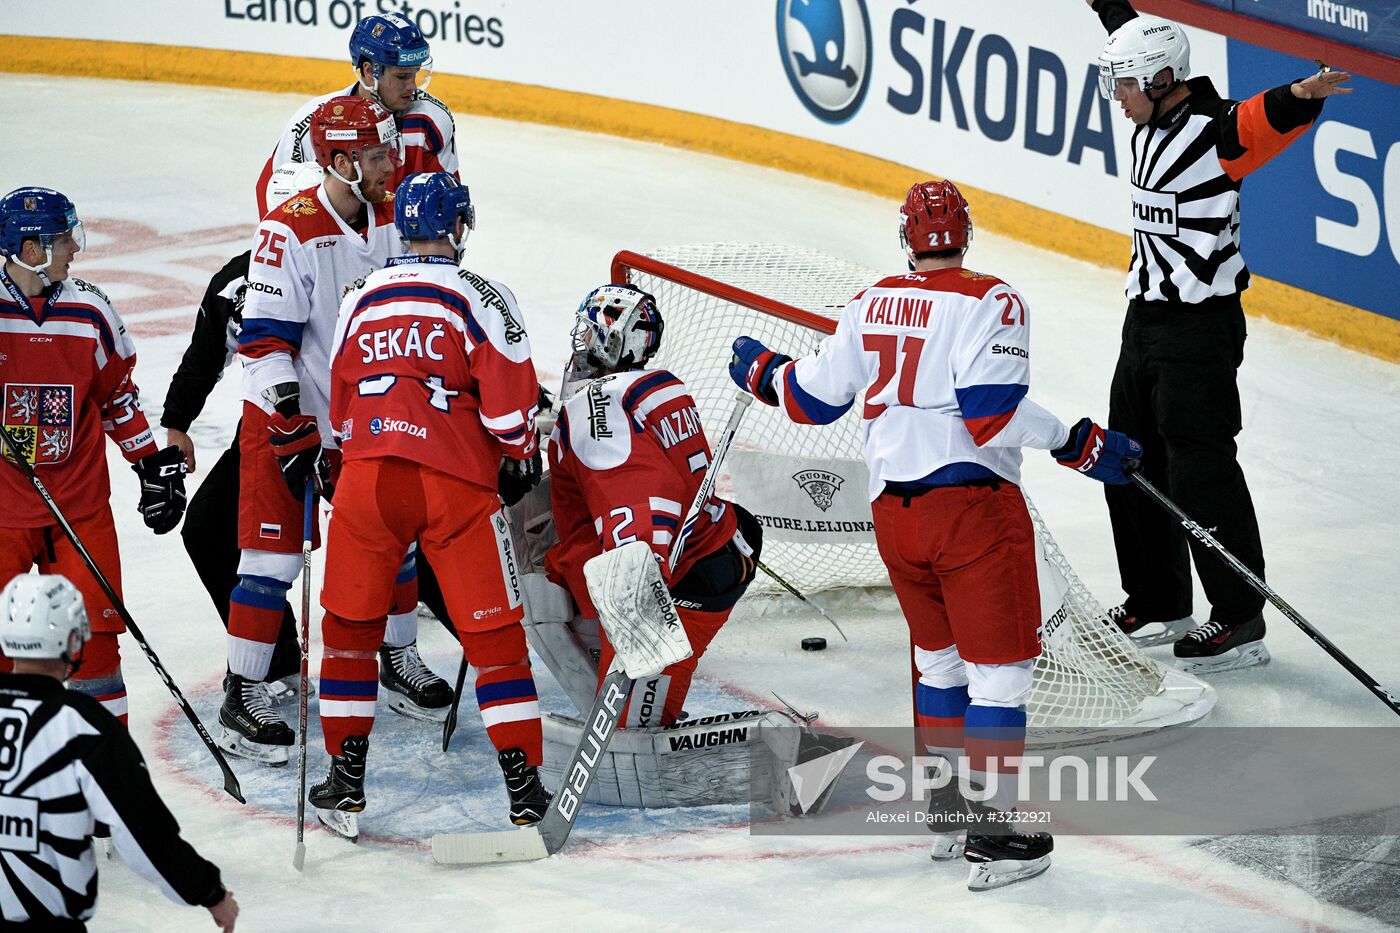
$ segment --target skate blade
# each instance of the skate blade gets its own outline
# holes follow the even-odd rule
[[[359,838],[358,822],[356,813],[332,809],[315,808],[319,822],[334,833],[352,843],[357,843]]]
[[[947,834],[941,833],[935,835],[931,848],[930,856],[933,861],[945,861],[961,857],[965,850],[966,835],[962,833],[956,834]]]
[[[226,753],[273,767],[281,767],[287,765],[289,758],[289,746],[269,745],[250,742],[242,735],[223,726],[217,746]]]
[[[1050,867],[1050,856],[1046,855],[1036,859],[1024,860],[1004,859],[991,862],[975,863],[971,864],[967,888],[972,891],[981,891],[1004,886],[1040,875]]]
[[[1190,674],[1215,674],[1269,664],[1271,656],[1266,646],[1261,642],[1253,642],[1215,656],[1191,658],[1177,658],[1177,668]]]
[[[451,704],[438,708],[426,708],[415,703],[405,695],[397,693],[391,690],[386,690],[389,708],[400,715],[416,720],[441,724],[446,720]]]
[[[1178,620],[1162,623],[1148,623],[1127,636],[1138,648],[1154,647],[1174,643],[1196,626],[1196,622],[1189,616]]]

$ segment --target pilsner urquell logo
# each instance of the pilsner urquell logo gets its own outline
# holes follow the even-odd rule
[[[834,473],[818,470],[803,470],[792,477],[808,495],[819,509],[824,512],[831,507],[835,493],[839,490],[844,482],[844,478]]]

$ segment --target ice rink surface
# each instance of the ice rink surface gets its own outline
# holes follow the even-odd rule
[[[243,907],[239,930],[887,929],[952,930],[1366,930],[1400,922],[1392,895],[1400,875],[1393,837],[1367,840],[1342,867],[1307,839],[1241,857],[1229,840],[1058,837],[1053,869],[1031,882],[976,896],[966,890],[963,864],[931,864],[922,838],[751,838],[737,809],[612,813],[590,808],[564,853],[543,863],[465,870],[434,866],[425,843],[432,831],[505,825],[505,796],[470,699],[451,755],[437,751],[437,733],[383,711],[371,745],[363,842],[357,847],[309,829],[306,875],[292,871],[295,765],[276,773],[235,761],[251,802],[245,809],[219,792],[216,773],[133,641],[123,639],[132,728],[163,794],[196,848],[219,864]],[[209,274],[249,245],[254,227],[253,183],[284,122],[303,97],[132,83],[8,76],[0,77],[1,189],[33,184],[57,187],[76,201],[91,244],[73,272],[105,288],[121,311],[139,347],[138,382],[154,425]],[[888,272],[903,270],[893,203],[823,183],[653,145],[489,119],[458,117],[458,149],[479,215],[465,265],[511,286],[523,307],[542,381],[557,385],[575,305],[590,288],[605,282],[614,251],[723,240],[794,243]],[[1400,540],[1400,368],[1252,318],[1241,382],[1244,417],[1241,457],[1258,508],[1271,584],[1387,687],[1400,688],[1400,651],[1396,651]],[[898,613],[846,604],[840,616],[853,640],[813,656],[797,649],[801,635],[830,633],[794,603],[735,618],[703,659],[691,713],[724,712],[776,692],[835,726],[908,724],[907,632]],[[1034,329],[1034,398],[1068,422],[1085,414],[1103,420],[1123,309],[1121,271],[1100,269],[979,231],[967,264],[1010,281],[1030,299]],[[157,539],[138,520],[135,479],[109,444],[127,604],[178,682],[212,725],[224,659],[223,631],[174,534]],[[1271,666],[1216,677],[1216,725],[1395,726],[1394,717],[1293,626],[1269,609]],[[1028,451],[1025,484],[1080,575],[1105,605],[1120,599],[1101,488]],[[95,931],[200,930],[210,923],[203,910],[175,907],[115,859],[103,867]],[[230,440],[239,408],[236,370],[218,386],[194,430],[202,476]],[[433,622],[422,627],[423,654],[445,676],[455,668],[454,646]],[[537,665],[545,707],[564,709],[562,695]],[[323,774],[325,760],[313,731],[310,773]],[[1249,186],[1244,187],[1244,252],[1249,255]]]

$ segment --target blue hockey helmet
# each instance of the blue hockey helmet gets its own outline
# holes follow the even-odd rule
[[[360,20],[353,32],[349,44],[351,59],[358,72],[362,63],[368,61],[372,66],[372,72],[377,82],[385,67],[419,68],[418,88],[426,90],[432,67],[432,62],[429,44],[417,26],[397,13],[367,16]]]
[[[448,172],[410,174],[399,186],[395,195],[395,225],[404,240],[446,240],[460,252],[468,236],[475,226],[475,211],[471,201],[469,189]],[[455,238],[458,218],[464,220],[465,228],[460,240]]]
[[[70,232],[79,251],[85,248],[85,232],[74,205],[66,196],[54,190],[40,187],[26,187],[13,190],[0,198],[0,253],[25,268],[43,277],[52,260],[52,246],[57,238]],[[32,266],[19,259],[23,244],[26,239],[36,239],[45,252],[46,260],[42,265]]]

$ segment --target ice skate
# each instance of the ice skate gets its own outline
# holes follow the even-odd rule
[[[231,673],[226,679],[226,696],[219,713],[219,721],[222,727],[217,745],[228,753],[275,767],[283,766],[288,762],[289,750],[295,740],[295,735],[291,728],[276,715],[272,708],[262,684]]]
[[[965,812],[962,796],[954,779],[947,786],[933,790],[930,797],[928,827],[933,835],[930,856],[933,861],[951,860],[963,855],[967,838]]]
[[[359,834],[356,814],[364,810],[366,802],[364,787],[368,737],[354,736],[345,739],[342,744],[342,755],[332,757],[329,772],[325,780],[313,786],[308,793],[307,800],[316,810],[318,820],[333,832],[353,843],[358,842]]]
[[[298,673],[276,680],[265,681],[261,685],[268,698],[270,704],[275,707],[294,703],[298,700],[300,677]],[[316,689],[313,681],[308,677],[308,691],[307,696],[308,702],[316,697]]]
[[[414,642],[402,647],[382,646],[379,651],[380,669],[379,681],[388,691],[388,704],[391,709],[407,717],[424,721],[441,723],[445,720],[453,699],[451,686],[424,664]]]
[[[1050,855],[1054,848],[1052,835],[1044,832],[1022,833],[1016,831],[1013,823],[984,824],[981,828],[993,830],[985,833],[971,832],[967,834],[964,857],[970,865],[968,888],[972,891],[987,890],[1035,877],[1047,870],[1050,865]],[[984,813],[993,814],[998,812],[984,809]]]
[[[1176,619],[1164,621],[1151,620],[1128,614],[1125,605],[1118,605],[1109,610],[1107,614],[1110,621],[1139,647],[1144,648],[1157,646],[1175,642],[1195,626],[1195,620],[1189,615]]]
[[[1266,626],[1260,613],[1245,622],[1232,624],[1211,620],[1188,633],[1175,644],[1174,651],[1179,668],[1192,674],[1217,673],[1267,664],[1272,657],[1263,642]]]
[[[526,765],[526,753],[520,749],[507,749],[499,753],[498,758],[504,777],[510,801],[510,821],[516,825],[526,826],[538,823],[543,817],[552,797],[540,781],[537,766]]]

